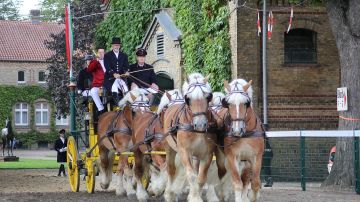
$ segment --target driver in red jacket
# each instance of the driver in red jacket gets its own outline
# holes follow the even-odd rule
[[[90,91],[90,94],[100,114],[104,113],[105,111],[103,104],[99,96],[99,89],[103,86],[104,76],[104,69],[100,62],[103,60],[104,56],[104,49],[98,49],[98,60],[91,58],[91,60],[87,60],[88,68],[87,66],[87,71],[92,73],[93,77],[92,87]]]

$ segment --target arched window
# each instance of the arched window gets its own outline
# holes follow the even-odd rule
[[[25,72],[23,71],[18,71],[18,83],[25,83]]]
[[[28,119],[29,105],[26,103],[19,103],[15,104],[15,121],[15,125],[18,126],[27,126],[28,124]]]
[[[38,82],[41,83],[45,83],[46,82],[46,78],[45,73],[44,71],[39,71],[38,78]]]
[[[300,29],[293,29],[288,33],[284,32],[284,59],[285,64],[307,64],[311,63],[312,64],[317,63],[317,33],[311,30],[299,28]]]

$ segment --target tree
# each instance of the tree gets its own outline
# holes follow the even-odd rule
[[[360,10],[360,3],[356,0],[326,0],[325,3],[332,30],[337,46],[339,52],[341,69],[341,86],[347,87],[348,91],[348,101],[349,105],[348,111],[339,113],[345,117],[351,117],[360,118],[360,109],[358,105],[360,98],[360,92],[359,94],[360,84],[359,80],[360,76],[360,20],[359,16]],[[354,154],[353,156],[354,147],[352,138],[338,138],[336,145],[336,154],[334,164],[331,172],[327,179],[322,184],[323,187],[332,186],[343,188],[348,188],[354,185],[355,181],[354,170]],[[348,121],[340,119],[339,122],[339,130],[350,130],[360,128],[360,122],[356,121]]]
[[[21,5],[22,1],[20,0],[0,0],[0,20],[15,20],[19,19],[19,6]]]
[[[44,21],[60,21],[62,17],[64,14],[64,10],[65,4],[69,1],[67,0],[43,0],[40,5],[41,5],[41,11],[43,18]]]
[[[51,35],[52,40],[44,42],[49,49],[55,52],[47,61],[51,64],[47,68],[49,72],[47,80],[50,93],[51,93],[56,109],[56,115],[68,115],[70,103],[69,96],[69,91],[68,86],[69,82],[69,74],[67,71],[65,37],[65,30],[60,33]],[[90,0],[86,1],[81,1],[73,3],[71,8],[74,15],[73,21],[74,45],[73,67],[75,79],[79,71],[84,65],[83,57],[86,52],[91,52],[92,48],[93,40],[95,36],[95,26],[103,19],[103,15],[95,15],[83,17],[87,15],[101,12],[100,7],[101,1],[97,0]],[[62,19],[62,24],[64,20]]]

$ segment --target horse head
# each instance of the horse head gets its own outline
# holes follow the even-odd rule
[[[186,104],[187,104],[191,112],[192,118],[192,124],[195,130],[200,132],[204,132],[207,128],[208,123],[207,116],[208,109],[209,103],[212,99],[212,91],[209,83],[208,82],[209,76],[205,77],[198,73],[194,73],[189,75],[188,82],[184,82],[183,87],[183,92]]]
[[[230,132],[237,136],[243,136],[246,132],[246,124],[248,117],[248,109],[251,108],[252,102],[252,98],[253,90],[251,86],[252,80],[248,82],[242,79],[236,79],[229,84],[226,80],[224,83],[224,86],[227,93],[226,97],[222,99],[222,103],[223,107],[228,108],[230,121]]]

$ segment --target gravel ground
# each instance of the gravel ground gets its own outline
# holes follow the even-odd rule
[[[29,202],[36,201],[84,201],[88,202],[97,201],[134,201],[125,197],[115,196],[114,183],[110,186],[109,190],[104,191],[99,187],[99,183],[96,183],[96,192],[93,194],[86,193],[85,188],[85,183],[81,182],[79,194],[70,192],[67,177],[56,177],[57,170],[46,169],[38,170],[26,169],[28,170],[0,170],[0,201],[25,201]],[[308,191],[302,192],[298,184],[278,183],[272,188],[262,188],[260,201],[270,201],[293,202],[303,201],[326,202],[333,201],[340,202],[345,202],[360,201],[360,196],[352,192],[326,192],[316,188],[318,186],[309,184]],[[163,198],[153,198],[149,201],[163,201]],[[183,196],[181,202],[187,197]]]

